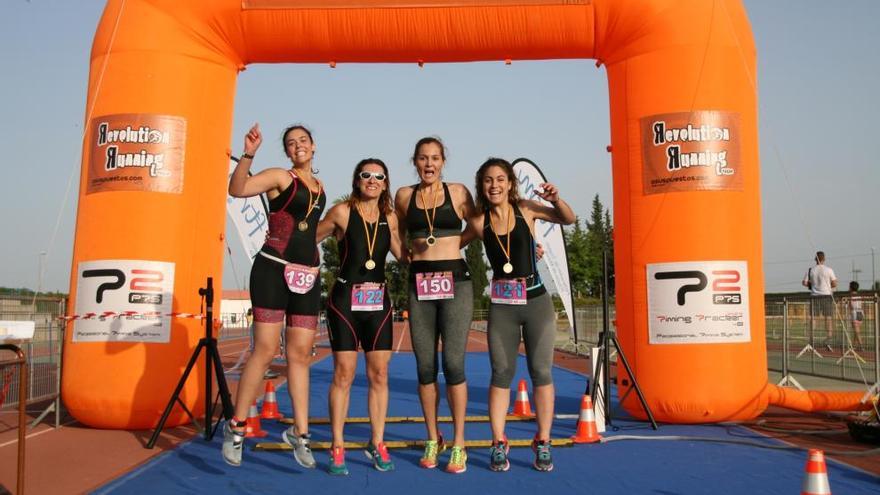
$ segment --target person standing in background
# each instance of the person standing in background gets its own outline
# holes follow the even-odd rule
[[[803,286],[808,287],[812,298],[811,305],[813,322],[818,318],[823,319],[826,330],[826,337],[823,343],[826,350],[832,352],[832,336],[834,312],[833,289],[837,287],[838,281],[833,269],[825,264],[826,259],[824,251],[817,251],[814,259],[816,264],[808,269],[802,282]]]

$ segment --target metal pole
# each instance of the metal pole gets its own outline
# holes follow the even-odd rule
[[[788,368],[788,303],[787,298],[783,298],[783,324],[782,347],[782,373],[783,379],[787,377],[789,373]]]
[[[878,318],[878,309],[880,309],[880,304],[878,304],[878,298],[875,293],[874,300],[874,314],[873,312],[874,320],[874,352],[875,360],[874,358],[875,383],[880,383],[880,361],[878,361],[878,356],[880,356],[880,318]]]
[[[871,290],[876,290],[876,283],[875,262],[874,254],[875,252],[875,247],[871,247],[872,269]]]
[[[14,352],[16,357],[13,359],[0,362],[0,367],[15,365],[19,366],[18,403],[18,442],[17,465],[16,494],[24,494],[25,473],[26,411],[28,363],[22,350],[18,346],[11,344],[0,344],[0,350],[6,350]]]
[[[206,313],[205,325],[206,327],[206,344],[208,344],[208,350],[205,354],[205,427],[204,436],[205,440],[210,440],[212,436],[213,411],[212,410],[212,383],[213,379],[212,370],[212,354],[210,350],[213,343],[213,309],[214,299],[213,278],[208,276],[205,293]]]

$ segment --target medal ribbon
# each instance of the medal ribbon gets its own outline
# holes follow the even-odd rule
[[[437,197],[437,193],[440,189],[435,189],[433,195],[433,199],[432,203],[431,214],[429,218],[427,203],[424,196],[424,189],[419,188],[419,193],[423,203],[424,207],[424,211],[429,231],[429,237],[433,237],[434,221],[436,214],[437,205],[436,204]],[[442,188],[442,182],[441,185]]]
[[[311,188],[306,182],[299,178],[303,183],[306,187],[309,197],[309,205],[306,214],[301,222],[306,222],[308,219],[311,213],[317,205],[319,199],[322,191],[322,184],[318,181],[318,193],[313,201],[313,194]]]
[[[367,219],[361,208],[360,202],[358,202],[356,206],[364,227],[368,250],[369,260],[372,260],[374,248],[378,236],[379,216],[377,208],[377,216],[371,240]]]
[[[510,222],[512,215],[510,215],[512,208],[508,202],[507,204],[506,215],[507,219],[506,220],[507,232],[506,247],[501,241],[493,222],[491,211],[490,212],[490,225],[500,248],[507,259],[507,262],[510,263],[510,242],[512,230]]]

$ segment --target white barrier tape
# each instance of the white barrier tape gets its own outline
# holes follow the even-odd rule
[[[121,312],[105,311],[99,314],[92,312],[79,315],[69,315],[59,316],[58,319],[67,321],[74,320],[78,320],[101,319],[131,317],[135,316],[152,317],[156,317],[167,316],[176,318],[197,319],[203,319],[207,316],[203,314],[186,313],[182,312],[175,312],[164,314],[160,312],[145,312],[127,311]]]

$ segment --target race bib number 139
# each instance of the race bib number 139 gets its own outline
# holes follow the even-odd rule
[[[299,294],[305,294],[310,291],[316,282],[319,271],[317,267],[311,267],[294,263],[285,264],[284,277],[290,291]]]

